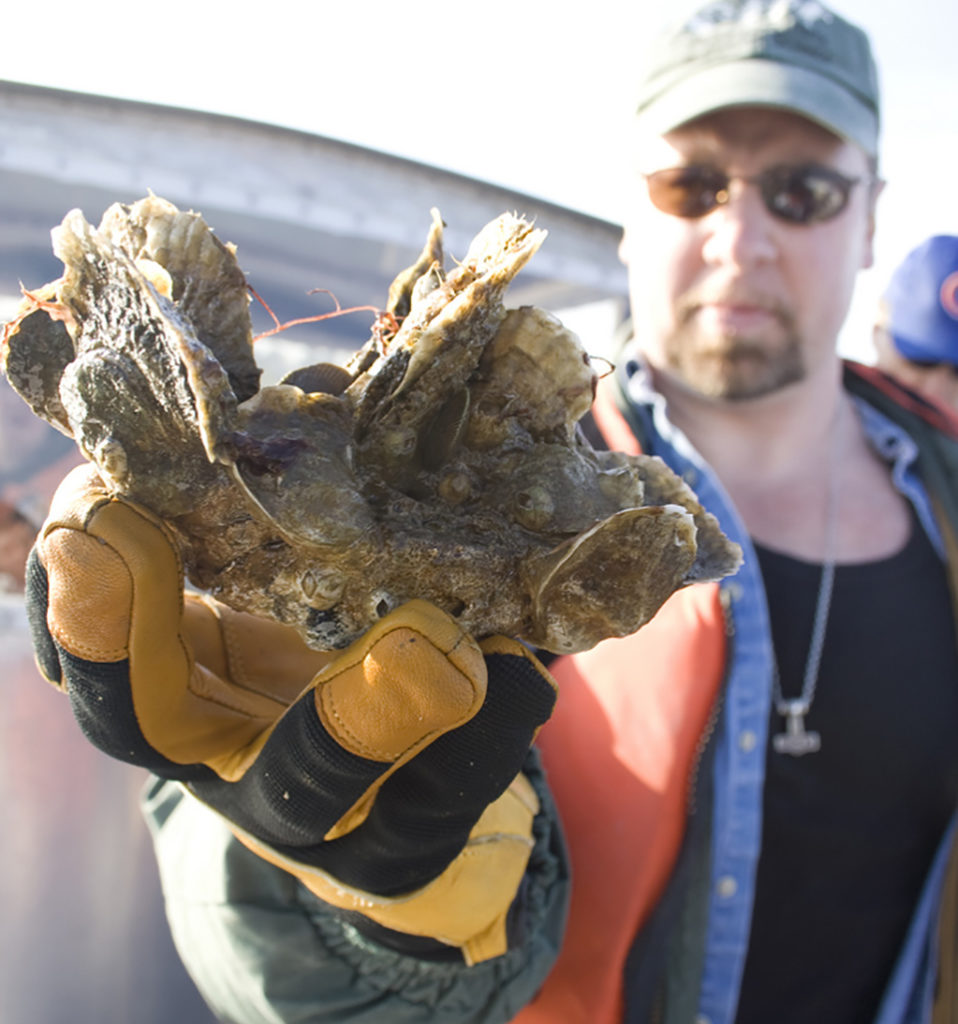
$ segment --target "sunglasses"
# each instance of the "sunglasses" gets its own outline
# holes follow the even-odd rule
[[[805,225],[829,220],[839,215],[847,205],[852,188],[863,179],[849,178],[835,170],[817,165],[790,165],[774,166],[752,177],[732,175],[708,165],[690,165],[660,170],[643,176],[646,180],[651,201],[661,211],[674,216],[693,219],[702,217],[730,201],[730,184],[735,179],[757,187],[770,214],[790,224]]]

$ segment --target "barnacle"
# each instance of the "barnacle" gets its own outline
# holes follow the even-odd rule
[[[3,369],[10,382],[36,413],[70,435],[115,491],[143,504],[171,523],[192,583],[236,607],[296,626],[311,646],[326,648],[347,644],[389,610],[416,596],[454,613],[475,636],[504,632],[555,652],[577,651],[641,627],[677,587],[734,572],[741,556],[687,486],[656,458],[593,450],[576,427],[593,400],[597,376],[578,338],[543,309],[504,306],[506,287],[541,245],[546,233],[521,217],[505,214],[486,226],[450,272],[444,268],[441,221],[435,210],[422,255],[396,278],[368,343],[344,366],[305,366],[277,384],[261,387],[251,336],[247,283],[231,247],[220,242],[201,218],[152,195],[130,206],[114,204],[96,230],[75,210],[53,231],[54,251],[66,267],[62,277],[28,298],[4,334]]]

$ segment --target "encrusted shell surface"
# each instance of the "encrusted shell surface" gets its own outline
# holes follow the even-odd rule
[[[190,580],[235,607],[294,625],[313,647],[342,647],[403,601],[422,597],[448,610],[477,636],[504,632],[561,654],[639,629],[677,587],[733,572],[741,557],[685,484],[657,459],[593,450],[575,427],[592,402],[597,377],[578,338],[545,310],[504,306],[505,288],[542,244],[546,232],[511,214],[487,224],[451,272],[443,266],[442,221],[436,213],[417,264],[397,276],[369,342],[345,367],[304,367],[279,384],[260,388],[250,329],[247,285],[231,247],[221,243],[199,216],[152,196],[130,206],[111,206],[95,230],[74,210],[52,234],[65,274],[29,299],[6,331],[2,366],[11,383],[37,414],[71,435],[111,487],[167,519],[178,536]]]

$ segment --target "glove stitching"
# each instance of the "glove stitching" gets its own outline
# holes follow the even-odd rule
[[[351,744],[353,750],[374,760],[400,762],[412,752],[417,751],[437,737],[463,724],[466,716],[462,716],[456,721],[444,728],[436,727],[422,734],[414,741],[395,755],[388,751],[375,747],[364,740],[346,724],[346,720],[338,710],[334,698],[321,691],[320,696],[329,719],[339,726],[342,737]]]
[[[129,642],[104,651],[100,644],[99,636],[93,641],[79,639],[58,623],[50,623],[48,610],[47,627],[57,646],[67,653],[84,660],[117,663],[129,658]],[[89,515],[84,518],[83,528],[77,528],[75,520],[71,522],[69,518],[47,525],[44,530],[42,539],[46,541],[59,530],[80,537],[87,536],[97,541],[111,552],[125,569],[130,582],[130,598],[128,604],[128,618],[132,618],[134,582],[127,563],[122,554],[101,537],[87,528],[93,517]],[[110,501],[107,499],[98,503],[92,511],[96,512]],[[49,555],[44,559],[41,553],[41,564],[46,564],[49,560]]]
[[[373,760],[386,761],[398,761],[418,744],[413,744],[394,757],[389,753],[377,748],[365,741],[347,725],[344,717],[337,709],[334,699],[322,691],[320,697],[327,712],[327,718],[338,725],[340,734],[333,737],[340,743],[340,735],[345,742],[340,745],[348,744],[353,751]]]
[[[444,729],[436,727],[422,734],[413,742],[396,754],[374,746],[365,741],[347,725],[343,717],[337,710],[332,700],[323,695],[323,703],[330,719],[336,722],[340,729],[343,739],[351,744],[352,749],[373,760],[389,761],[396,765],[412,752],[417,751],[440,735],[458,726],[460,722],[453,723]],[[336,736],[337,742],[340,736]]]
[[[241,715],[251,722],[260,721],[267,725],[274,725],[276,721],[274,715],[263,712],[251,712],[248,704],[243,702],[239,695],[232,700],[228,699],[233,696],[228,690],[213,694],[207,689],[197,684],[195,672],[191,672],[187,685],[189,692],[198,699],[203,701],[207,704],[223,708],[231,712]],[[275,715],[282,715],[290,707],[283,702],[273,699]],[[189,647],[181,637],[181,646],[189,655]]]
[[[86,661],[108,663],[112,664],[121,662],[128,659],[129,653],[125,648],[121,648],[105,652],[101,649],[90,644],[78,641],[65,634],[60,630],[55,628],[50,630],[57,645],[65,652]]]
[[[114,499],[109,495],[105,495],[93,501],[85,511],[80,523],[80,528],[82,532],[88,533],[92,536],[96,536],[95,532],[91,531],[91,526],[94,520],[102,509],[111,504]],[[76,522],[69,520],[73,517],[68,516],[66,520],[61,523],[53,523],[54,528],[58,525],[75,528]],[[49,529],[45,532],[49,533]]]
[[[249,689],[245,659],[241,646],[236,640],[236,635],[232,623],[216,609],[216,618],[219,625],[229,676],[233,682],[245,689]]]
[[[528,836],[514,832],[489,833],[469,839],[458,856],[467,856],[483,852],[475,848],[491,843],[502,843],[513,842],[532,848],[535,844],[534,840]]]
[[[472,715],[466,714],[460,715],[458,719],[445,727],[435,727],[420,736],[397,754],[375,747],[362,738],[347,725],[345,718],[338,708],[335,697],[328,693],[329,684],[346,672],[356,667],[361,660],[342,667],[340,672],[328,678],[317,694],[329,721],[337,725],[344,740],[350,744],[353,751],[374,760],[389,761],[397,765],[412,753],[418,751],[440,735],[453,729],[464,723]],[[467,641],[465,637],[460,637],[448,651],[444,651],[435,645],[429,637],[417,630],[411,630],[448,660],[453,652]],[[450,665],[469,683],[473,692],[471,707],[475,700],[475,684],[465,673],[450,661]],[[404,625],[400,628],[410,629],[409,625]],[[339,735],[335,737],[339,742]],[[369,652],[365,651],[363,657]]]

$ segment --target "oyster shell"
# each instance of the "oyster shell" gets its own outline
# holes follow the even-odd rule
[[[4,334],[3,371],[34,412],[70,435],[114,490],[150,508],[174,527],[191,583],[236,608],[295,625],[310,645],[324,649],[346,645],[389,610],[413,597],[428,599],[456,616],[476,636],[505,632],[557,653],[581,650],[641,627],[677,587],[734,572],[741,556],[687,487],[658,459],[592,450],[575,426],[593,401],[596,376],[580,343],[553,315],[532,307],[507,310],[502,299],[509,283],[540,246],[546,233],[520,217],[505,214],[485,227],[450,273],[444,269],[441,220],[436,212],[418,263],[397,277],[368,343],[343,367],[303,367],[276,385],[260,387],[251,334],[247,283],[231,247],[220,242],[201,218],[152,195],[132,205],[113,204],[96,230],[74,209],[51,234],[65,275],[29,297]]]

